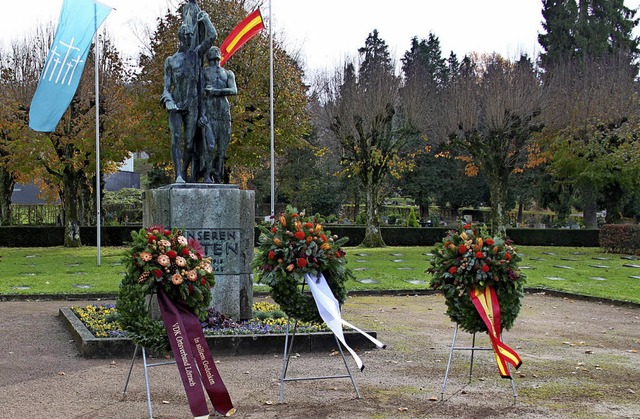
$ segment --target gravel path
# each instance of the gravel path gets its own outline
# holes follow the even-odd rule
[[[492,355],[487,352],[476,353],[472,380],[469,384],[469,353],[455,351],[444,401],[440,401],[444,373],[453,334],[452,324],[444,314],[444,300],[439,296],[356,296],[349,299],[344,308],[344,317],[358,326],[375,330],[389,348],[361,353],[366,366],[364,371],[354,373],[362,398],[358,400],[348,379],[320,380],[285,383],[284,403],[278,403],[279,384],[282,362],[280,355],[218,357],[218,367],[241,418],[492,418],[640,418],[640,308],[561,298],[538,293],[526,295],[521,313],[513,329],[505,334],[505,342],[518,351],[525,364],[514,374],[518,396],[515,405],[510,382],[499,377]],[[131,359],[82,359],[57,315],[60,307],[85,304],[90,302],[37,301],[33,302],[0,302],[0,418],[148,418],[142,363],[136,361],[126,398],[121,394]],[[175,365],[150,368],[150,376],[154,418],[189,418],[189,411]],[[302,354],[291,361],[289,376],[313,376],[345,372],[340,359],[331,353]],[[461,332],[457,345],[469,345],[471,336]],[[487,335],[478,335],[478,345],[488,345]]]

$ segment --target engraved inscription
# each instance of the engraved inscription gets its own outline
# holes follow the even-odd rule
[[[211,257],[215,274],[239,274],[240,270],[239,262],[240,240],[240,229],[187,229],[184,233],[188,239],[194,239],[198,241],[203,249],[206,256]]]

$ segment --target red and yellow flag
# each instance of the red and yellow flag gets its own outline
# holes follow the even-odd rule
[[[264,29],[264,24],[259,9],[257,9],[249,15],[238,24],[230,33],[221,45],[220,48],[222,56],[220,62],[221,67],[232,55],[261,30]]]
[[[491,286],[486,286],[483,290],[473,289],[471,293],[471,299],[477,311],[487,327],[489,336],[493,347],[497,363],[501,377],[511,379],[511,374],[506,363],[512,364],[517,370],[522,363],[518,354],[512,349],[503,343],[501,339],[501,326],[499,301],[495,292]]]

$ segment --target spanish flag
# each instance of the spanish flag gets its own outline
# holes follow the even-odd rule
[[[248,41],[257,34],[260,30],[264,29],[264,24],[259,9],[256,9],[236,26],[229,34],[220,47],[222,57],[220,61],[221,66],[239,49]]]

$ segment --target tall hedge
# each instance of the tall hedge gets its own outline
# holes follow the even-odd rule
[[[640,225],[632,224],[606,224],[600,228],[599,241],[600,245],[606,252],[617,253],[640,254]]]
[[[584,229],[521,229],[507,229],[507,236],[518,245],[546,246],[599,247],[599,231]],[[63,245],[64,228],[51,226],[0,226],[0,247],[36,247],[59,246]],[[436,227],[422,228],[400,227],[383,227],[381,230],[384,242],[390,246],[432,246],[446,235],[452,227]],[[101,244],[105,246],[121,246],[131,240],[131,231],[138,231],[142,225],[132,225],[130,226],[109,226],[101,228]],[[346,246],[358,246],[364,238],[364,227],[355,225],[331,225],[330,230],[341,237],[346,236],[350,238]],[[81,227],[82,245],[95,246],[97,241],[97,231],[95,227]],[[627,233],[622,234],[617,232],[612,234],[614,243],[620,242],[619,237],[627,237]],[[638,234],[636,229],[635,247],[627,246],[627,248],[640,249]],[[256,227],[254,240],[256,244],[260,232]]]

